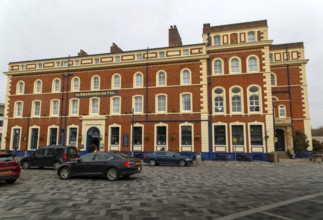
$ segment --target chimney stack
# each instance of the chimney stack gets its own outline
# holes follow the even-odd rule
[[[174,26],[170,26],[169,33],[169,47],[183,46],[182,45],[182,41],[179,33],[175,24]]]
[[[81,48],[79,53],[78,51],[78,55],[79,57],[83,56],[87,56],[88,54],[83,50]]]
[[[120,48],[119,48],[114,42],[110,48],[110,53],[117,53],[122,52],[124,51]]]

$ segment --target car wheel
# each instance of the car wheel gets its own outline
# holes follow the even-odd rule
[[[156,166],[156,160],[152,159],[149,161],[149,165],[152,166]]]
[[[24,169],[29,169],[30,168],[30,164],[27,160],[26,162],[23,162],[22,167]]]
[[[8,179],[7,178],[6,183],[11,184],[15,183],[17,179]]]
[[[57,170],[58,170],[58,169],[61,164],[60,162],[55,162],[54,165],[54,169]]]
[[[69,179],[71,176],[71,169],[67,167],[64,167],[60,169],[59,174],[60,178],[64,180]]]
[[[180,160],[178,164],[179,164],[180,167],[182,167],[186,166],[186,162],[184,160]]]
[[[119,178],[119,174],[117,169],[115,168],[111,168],[106,172],[106,176],[108,180],[113,181],[117,180]]]

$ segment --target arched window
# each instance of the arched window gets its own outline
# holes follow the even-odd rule
[[[134,81],[134,86],[135,88],[139,88],[143,87],[143,75],[140,73],[136,73],[134,79],[135,83]]]
[[[112,80],[112,88],[115,89],[120,89],[121,87],[121,76],[116,74],[117,75],[113,75]]]
[[[157,73],[157,86],[165,86],[166,84],[166,73],[163,71],[161,71]]]
[[[52,91],[55,92],[60,92],[60,89],[61,85],[60,87],[61,82],[60,84],[60,79],[54,79],[53,83],[53,87]]]
[[[214,63],[214,74],[222,74],[223,73],[222,68],[222,61],[220,60],[215,60]]]
[[[286,106],[284,105],[279,105],[279,117],[283,118],[286,117]]]
[[[261,92],[259,87],[257,86],[250,86],[248,90],[249,100],[249,112],[254,113],[260,112],[261,110],[261,104],[260,106],[261,100]]]
[[[19,101],[15,103],[15,117],[22,117],[23,111],[23,102]]]
[[[233,87],[231,90],[231,111],[234,113],[238,113],[242,112],[242,92],[240,88],[238,87]]]
[[[189,70],[183,70],[181,75],[182,75],[181,79],[182,85],[186,85],[191,84],[191,74]]]
[[[271,80],[271,84],[272,86],[276,86],[276,75],[272,73],[270,74]]]
[[[73,77],[72,83],[72,87],[73,91],[79,91],[80,89],[80,79],[76,77],[74,79]]]
[[[36,80],[35,82],[34,89],[34,93],[41,93],[42,91],[42,84],[41,80]]]
[[[214,113],[223,113],[224,111],[224,90],[221,88],[217,88],[215,89],[214,90]]]
[[[51,114],[49,115],[54,116],[58,116],[59,114],[59,100],[52,100],[51,103]]]
[[[214,41],[214,46],[222,45],[221,44],[221,36],[219,35],[215,35],[213,39]]]
[[[231,61],[231,73],[240,73],[240,64],[239,59],[235,58],[234,57]]]
[[[256,40],[256,36],[254,31],[250,31],[249,33],[248,31],[248,42],[255,42]]]
[[[248,72],[254,72],[258,70],[258,66],[257,59],[256,57],[250,57],[248,60]]]
[[[92,90],[99,90],[100,88],[100,78],[98,76],[94,76],[93,78],[92,76],[92,81],[91,86],[92,84]]]
[[[17,84],[17,89],[16,93],[19,94],[24,94],[24,85],[25,85],[23,81],[19,81]]]

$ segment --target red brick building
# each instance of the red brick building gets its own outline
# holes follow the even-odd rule
[[[241,154],[264,157],[267,153],[274,151],[286,151],[293,146],[293,134],[298,130],[303,131],[311,141],[305,65],[309,61],[304,58],[304,48],[302,43],[275,45],[268,38],[267,20],[217,26],[203,25],[203,43],[183,46],[176,26],[169,28],[169,47],[132,51],[123,51],[116,44],[112,45],[110,53],[90,55],[81,50],[78,56],[9,63],[8,78],[2,149],[12,150],[16,148],[20,152],[31,151],[41,146],[52,144],[76,145],[84,154],[93,144],[102,150],[145,152],[158,150],[163,147],[169,150],[189,154],[200,151],[205,159],[215,159],[219,157],[233,158],[232,154]]]

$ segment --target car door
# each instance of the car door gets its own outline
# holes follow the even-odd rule
[[[164,151],[157,151],[159,152],[155,152],[156,159],[157,163],[167,163],[167,161],[166,152]]]
[[[72,173],[76,175],[90,175],[91,172],[89,171],[93,168],[90,168],[90,167],[92,163],[91,163],[94,159],[95,158],[95,154],[94,153],[90,153],[81,157],[75,162],[73,162],[72,167]]]
[[[177,159],[179,158],[176,158],[175,154],[171,153],[173,152],[166,151],[165,153],[166,153],[165,157],[165,161],[168,163],[177,163]]]
[[[113,157],[108,154],[104,153],[96,153],[94,159],[94,160],[89,161],[88,164],[89,173],[91,173],[91,175],[102,175],[106,171],[106,167],[107,167],[110,159]]]
[[[33,166],[44,167],[46,163],[45,157],[45,153],[47,149],[45,148],[39,148],[41,149],[37,149],[30,157],[30,165]]]
[[[52,167],[54,165],[55,155],[55,149],[53,148],[48,148],[45,153],[44,166],[47,167]]]

